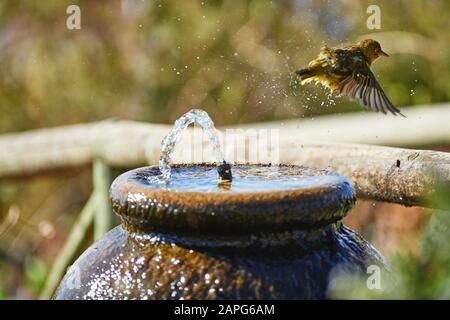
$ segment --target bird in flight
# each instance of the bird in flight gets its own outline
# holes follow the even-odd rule
[[[378,58],[382,56],[389,57],[381,48],[380,44],[376,41],[371,39],[366,39],[354,45],[347,46],[340,48],[333,48],[325,47],[321,48],[318,57],[310,62],[308,67],[295,72],[303,84],[313,81],[322,85],[340,96],[347,96],[354,101],[357,97],[362,105],[377,112],[387,113],[388,111],[395,115],[399,114],[404,117],[400,110],[393,105],[386,95],[370,69],[371,64]]]

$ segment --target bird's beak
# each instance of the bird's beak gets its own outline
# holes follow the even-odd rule
[[[381,49],[379,53],[380,56],[389,57],[389,55],[383,51]]]

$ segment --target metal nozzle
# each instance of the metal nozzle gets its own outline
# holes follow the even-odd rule
[[[230,182],[232,181],[232,177],[231,168],[230,164],[229,164],[224,161],[223,162],[223,163],[219,165],[218,164],[217,170],[221,181],[226,181]]]

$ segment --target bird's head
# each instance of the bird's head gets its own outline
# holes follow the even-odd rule
[[[370,63],[371,63],[379,57],[382,56],[389,57],[389,55],[382,50],[380,44],[376,41],[371,39],[367,39],[360,42],[359,41],[359,46],[360,46],[363,53],[366,57],[369,62]]]

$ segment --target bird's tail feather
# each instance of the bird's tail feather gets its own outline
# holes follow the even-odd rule
[[[312,66],[314,67],[311,67],[300,69],[295,72],[296,74],[302,82],[303,83],[310,81],[313,78],[321,74],[322,70],[322,68],[316,66]]]
[[[314,76],[315,76],[315,74],[311,68],[303,68],[305,69],[300,69],[295,72],[300,79],[301,80],[305,80]]]

